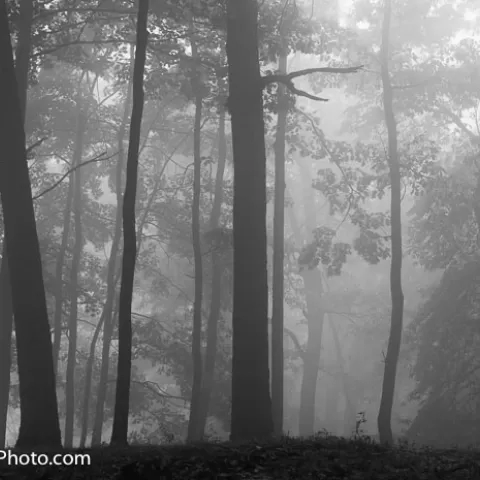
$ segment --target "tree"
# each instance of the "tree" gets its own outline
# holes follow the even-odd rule
[[[227,42],[226,46],[228,62],[229,90],[228,107],[231,115],[234,170],[233,238],[234,250],[233,337],[231,441],[239,441],[269,437],[273,431],[273,426],[269,383],[268,350],[268,300],[266,230],[266,166],[262,90],[262,84],[259,65],[257,20],[258,12],[256,0],[228,0],[227,5]]]
[[[77,342],[78,304],[78,278],[83,247],[82,218],[82,202],[83,198],[81,169],[77,168],[74,173],[73,182],[73,203],[75,240],[70,271],[70,312],[68,324],[68,349],[65,392],[66,404],[64,446],[70,449],[73,445],[73,438],[75,414],[75,381]],[[79,84],[79,91],[77,97],[77,123],[75,143],[73,157],[73,166],[77,167],[81,164],[84,145],[84,138],[88,120],[87,112],[83,111],[81,103],[81,87],[84,76],[82,72]],[[60,275],[60,285],[62,284]]]
[[[137,31],[133,81],[132,111],[129,146],[127,160],[125,191],[123,201],[123,220],[124,242],[120,296],[119,315],[119,348],[117,372],[117,386],[115,400],[115,408],[111,443],[118,445],[127,445],[128,430],[132,337],[131,312],[137,247],[136,240],[135,208],[138,171],[138,161],[144,97],[143,83],[148,39],[147,25],[149,4],[149,0],[139,0],[139,5],[137,21]]]
[[[19,436],[17,442],[18,448],[61,447],[61,439],[58,416],[52,350],[38,239],[36,228],[26,154],[24,129],[12,54],[7,13],[5,2],[0,3],[0,75],[1,91],[3,96],[0,117],[0,137],[5,149],[9,154],[4,157],[0,163],[0,190],[3,208],[6,240],[8,246],[7,253],[9,265],[15,323],[18,358],[18,369],[20,384],[21,420]],[[25,292],[28,292],[29,300],[25,302]]]
[[[284,255],[285,201],[285,135],[289,103],[285,85],[279,84],[278,89],[277,106],[278,110],[277,127],[275,142],[275,186],[273,232],[273,264],[272,297],[272,348],[271,357],[272,379],[272,409],[275,435],[281,435],[283,431],[284,376],[284,353],[283,348],[284,326]],[[286,29],[281,25],[280,30],[283,43],[279,57],[278,70],[280,74],[287,74],[287,58],[288,52],[285,39]]]
[[[192,441],[199,441],[203,434],[202,427],[204,426],[199,420],[201,400],[202,379],[203,375],[201,343],[202,345],[202,310],[203,288],[203,270],[200,223],[201,177],[202,158],[201,153],[201,130],[203,99],[201,79],[199,70],[195,67],[191,73],[191,86],[195,101],[193,144],[194,170],[192,208],[192,241],[194,257],[195,286],[193,313],[192,350],[193,379],[187,440]],[[192,51],[192,59],[198,60],[198,51],[197,44],[193,30],[193,23],[190,18],[191,35],[190,40]]]
[[[385,360],[385,368],[382,389],[382,395],[378,417],[378,425],[380,442],[392,444],[393,440],[391,425],[391,417],[394,395],[397,366],[400,349],[402,333],[404,300],[401,277],[402,261],[401,186],[401,178],[398,154],[396,123],[393,108],[393,93],[388,66],[388,52],[391,10],[391,0],[385,0],[381,53],[381,73],[383,88],[383,100],[385,120],[388,133],[388,163],[390,171],[391,197],[391,257],[390,285],[392,302],[391,323],[391,328]]]
[[[211,292],[210,305],[207,326],[207,342],[205,354],[205,366],[203,374],[203,381],[199,409],[199,417],[200,431],[204,432],[209,409],[211,396],[214,383],[214,379],[218,339],[218,325],[220,317],[221,303],[223,287],[222,282],[223,267],[221,255],[222,241],[214,241],[211,256]],[[217,80],[219,84],[218,113],[219,117],[218,134],[218,159],[213,203],[209,222],[210,232],[219,232],[219,227],[224,191],[224,176],[227,153],[225,126],[225,84],[224,78],[218,75]]]
[[[13,323],[13,308],[11,296],[10,274],[9,273],[6,242],[5,237],[2,247],[2,261],[0,269],[0,337],[2,357],[0,363],[0,446],[5,443],[7,417],[10,387],[11,350]],[[18,87],[20,106],[23,122],[25,121],[31,46],[31,31],[33,16],[33,0],[22,0],[19,7],[18,28],[18,37],[15,58],[15,71]]]

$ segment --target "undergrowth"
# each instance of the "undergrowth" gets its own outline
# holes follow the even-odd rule
[[[405,443],[390,447],[380,445],[363,435],[354,435],[350,440],[323,434],[305,439],[285,437],[269,442],[252,442],[248,444],[216,443],[159,446],[147,445],[124,448],[104,447],[80,450],[70,453],[89,453],[92,465],[72,467],[9,466],[0,462],[0,479],[54,480],[59,479],[164,480],[187,479],[228,479],[285,480],[316,479],[427,480],[480,479],[480,452],[475,450],[416,448]]]

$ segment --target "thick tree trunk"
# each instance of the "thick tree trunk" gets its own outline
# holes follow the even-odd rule
[[[115,301],[115,296],[120,270],[117,266],[117,258],[120,247],[122,228],[122,201],[123,173],[125,161],[124,144],[128,120],[130,112],[132,97],[131,83],[133,74],[134,54],[133,45],[130,49],[130,61],[131,73],[125,103],[124,113],[118,134],[118,160],[115,175],[115,189],[117,204],[115,226],[107,269],[107,276],[106,280],[107,290],[105,304],[99,322],[103,322],[102,358],[95,410],[94,422],[91,442],[92,446],[100,445],[102,436],[105,400],[107,395],[110,353],[111,338],[113,331],[113,308]],[[96,328],[92,341],[89,358],[89,362],[91,358],[90,379],[87,375],[87,386],[91,389],[91,374],[93,370],[95,347],[98,337]],[[85,391],[82,435],[88,424],[89,399]]]
[[[231,441],[240,441],[270,437],[273,432],[273,426],[269,383],[267,247],[266,222],[266,166],[262,93],[262,85],[259,66],[257,21],[258,11],[256,0],[228,0],[227,5],[227,48],[229,83],[230,88],[228,104],[231,115],[234,164],[234,196],[233,215],[234,265],[232,386]]]
[[[13,326],[13,306],[11,296],[10,276],[7,259],[6,242],[4,237],[2,257],[2,265],[0,273],[0,377],[0,447],[5,444],[10,385],[11,355],[11,345]],[[25,118],[26,111],[31,44],[31,30],[33,15],[33,0],[21,0],[18,21],[18,39],[15,58],[15,72],[21,112],[23,123]]]
[[[23,119],[25,118],[26,107],[27,103],[28,79],[29,74],[31,47],[31,33],[33,17],[33,0],[20,0],[20,5],[18,23],[18,40],[15,52],[15,71],[19,93],[20,107]]]
[[[203,369],[202,364],[202,349],[201,345],[202,323],[203,274],[202,255],[201,247],[200,216],[201,174],[201,125],[203,100],[201,95],[198,75],[195,71],[192,81],[193,90],[195,94],[195,111],[193,144],[194,162],[193,196],[192,207],[192,239],[194,258],[194,276],[195,288],[193,312],[192,347],[193,378],[187,438],[188,441],[199,441],[203,435],[199,420]],[[192,55],[194,59],[197,55],[195,43],[192,39]]]
[[[288,108],[288,98],[285,91],[285,86],[281,84],[278,87],[278,114],[275,144],[275,192],[273,228],[274,232],[273,245],[272,330],[272,348],[271,357],[272,379],[272,409],[274,428],[274,434],[279,435],[283,434],[284,386],[284,351],[283,346],[284,324],[284,235],[285,213],[285,139]],[[287,66],[287,57],[286,52],[282,52],[279,59],[279,72],[285,74]]]
[[[220,316],[222,289],[222,268],[221,255],[214,246],[211,256],[212,269],[211,292],[209,315],[207,325],[207,342],[205,356],[205,364],[199,411],[199,422],[202,438],[205,430],[211,395],[214,383],[215,366],[217,351],[218,327],[218,323]],[[221,208],[223,201],[223,180],[226,162],[227,150],[225,131],[225,109],[221,104],[219,115],[218,150],[218,161],[216,174],[214,199],[210,219],[210,229],[214,230],[219,227]],[[223,84],[220,78],[219,83]]]
[[[119,346],[114,417],[113,422],[111,443],[117,445],[127,445],[128,439],[129,400],[130,390],[132,333],[131,316],[136,256],[136,237],[135,214],[136,195],[138,171],[138,159],[143,109],[144,99],[143,80],[148,39],[148,32],[147,28],[149,0],[139,0],[135,57],[133,77],[133,100],[126,174],[126,183],[123,201],[123,221],[124,241],[119,310]]]
[[[68,329],[69,335],[67,364],[66,371],[66,385],[65,392],[66,410],[65,425],[64,446],[70,449],[73,445],[73,436],[75,413],[75,380],[77,337],[78,295],[78,276],[81,257],[83,246],[83,240],[81,219],[82,205],[82,193],[81,168],[78,168],[74,173],[74,200],[73,204],[75,233],[75,241],[70,272],[70,283],[69,287],[70,295],[70,312]],[[77,119],[77,128],[73,159],[73,165],[76,166],[80,165],[82,159],[84,135],[86,130],[87,122],[87,118],[79,104],[79,111]],[[77,102],[81,102],[80,98]]]
[[[388,52],[391,9],[391,0],[385,0],[381,55],[381,72],[383,87],[383,98],[385,118],[388,134],[388,162],[390,171],[391,191],[391,249],[392,253],[390,277],[390,283],[392,303],[391,326],[386,356],[381,400],[377,422],[379,431],[380,443],[393,444],[393,439],[391,424],[391,418],[395,387],[397,367],[402,335],[404,299],[401,280],[402,260],[401,196],[401,177],[398,158],[396,122],[393,110],[393,94],[388,67]]]
[[[2,97],[2,107],[0,111],[0,141],[4,149],[8,153],[0,163],[0,190],[3,207],[5,230],[15,323],[20,389],[21,419],[17,447],[28,449],[43,447],[61,448],[61,444],[50,333],[42,272],[39,244],[37,235],[25,146],[25,135],[23,125],[22,110],[15,73],[10,38],[8,21],[5,3],[0,2],[0,81]],[[25,301],[25,292],[28,292],[28,301]]]

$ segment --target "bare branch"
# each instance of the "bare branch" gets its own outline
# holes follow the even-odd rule
[[[107,153],[105,152],[101,153],[101,154],[94,158],[84,162],[76,166],[69,169],[59,180],[39,194],[33,197],[33,200],[36,200],[51,191],[55,188],[69,175],[79,168],[94,162],[103,161],[108,160],[114,157],[116,153],[108,157],[102,157]]]
[[[315,73],[354,73],[363,68],[363,65],[355,67],[324,67],[305,69],[292,72],[288,74],[275,74],[262,77],[262,88],[263,88],[272,83],[280,83],[286,86],[293,94],[311,99],[317,101],[329,101],[327,99],[310,94],[302,90],[297,89],[293,83],[293,79],[303,76]]]
[[[302,348],[298,339],[295,333],[291,330],[286,327],[284,327],[284,333],[288,336],[289,336],[293,343],[299,355],[303,360],[305,353],[305,352],[303,348]]]
[[[470,139],[473,143],[478,144],[480,140],[478,136],[473,132],[464,124],[459,116],[443,105],[439,105],[435,110],[438,112],[443,114],[449,117],[451,121],[465,133],[469,136]]]
[[[438,78],[437,77],[433,77],[414,84],[398,85],[392,85],[392,89],[395,90],[403,90],[413,88],[423,87],[426,86],[434,80]]]
[[[27,156],[33,150],[39,146],[46,140],[49,138],[46,136],[38,140],[27,148],[26,151]]]

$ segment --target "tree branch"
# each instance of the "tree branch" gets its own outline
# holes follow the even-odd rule
[[[284,327],[284,333],[288,336],[289,336],[293,343],[299,355],[302,359],[304,359],[305,353],[304,349],[302,348],[298,339],[295,333],[291,330],[286,327]]]
[[[101,154],[94,158],[84,162],[76,166],[69,169],[59,180],[39,194],[33,197],[33,200],[36,200],[51,191],[55,188],[69,175],[79,168],[94,162],[108,160],[117,154],[115,153],[108,157],[104,158],[102,157],[107,153],[105,152],[101,153]]]
[[[443,105],[439,105],[436,109],[439,113],[443,113],[444,115],[448,116],[453,123],[465,133],[467,134],[473,143],[478,144],[479,142],[479,137],[475,133],[468,129],[466,125],[462,121],[459,116]]]
[[[35,142],[26,149],[26,154],[28,155],[32,150],[41,145],[44,141],[48,139],[48,138],[49,137],[45,136]]]
[[[363,68],[363,65],[353,67],[324,67],[305,69],[292,72],[288,74],[274,74],[262,77],[262,89],[272,83],[280,83],[286,86],[290,91],[296,95],[305,97],[317,101],[328,101],[328,99],[318,97],[296,88],[293,83],[293,79],[303,76],[315,73],[354,73]]]

